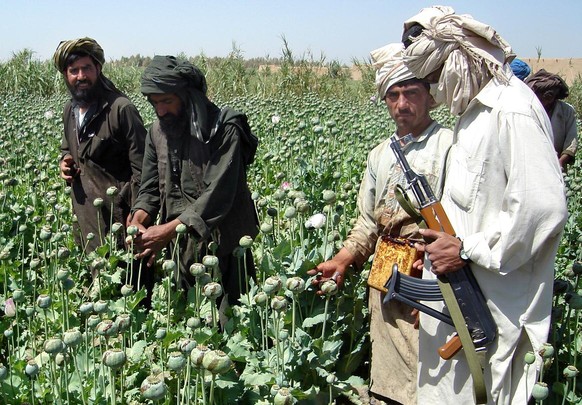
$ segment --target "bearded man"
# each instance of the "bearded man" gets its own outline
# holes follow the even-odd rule
[[[142,182],[129,225],[136,225],[140,231],[134,242],[140,252],[139,257],[147,257],[150,267],[154,262],[156,254],[166,246],[169,255],[177,234],[176,227],[181,224],[186,225],[186,233],[179,238],[180,262],[177,267],[181,286],[186,290],[196,282],[189,272],[190,266],[208,253],[208,244],[213,241],[219,246],[217,252],[223,287],[228,298],[221,302],[232,304],[237,301],[249,277],[254,277],[255,271],[251,253],[246,251],[246,265],[239,262],[240,255],[232,255],[243,236],[255,237],[258,232],[258,221],[247,183],[247,166],[253,161],[258,142],[250,128],[245,115],[229,108],[220,109],[208,99],[206,79],[199,69],[187,61],[179,61],[174,56],[154,56],[142,75],[141,90],[152,105],[158,118],[148,131],[144,157]]]
[[[72,188],[73,210],[78,220],[75,233],[76,242],[87,251],[93,251],[104,243],[111,221],[125,224],[132,202],[139,188],[146,131],[137,109],[123,93],[118,90],[110,80],[103,75],[102,68],[105,61],[103,49],[93,38],[82,38],[61,42],[54,53],[53,60],[57,69],[62,73],[72,98],[64,107],[64,134],[61,146],[60,175]],[[107,195],[107,191],[111,187],[117,188],[117,195]],[[124,240],[120,237],[116,246],[123,248]],[[103,199],[102,204],[94,203],[96,199]],[[113,212],[111,212],[111,199],[113,199]]]
[[[404,23],[405,63],[414,75],[434,83],[432,89],[435,100],[447,105],[452,113],[458,116],[453,143],[448,158],[441,202],[459,238],[431,230],[422,231],[423,236],[434,241],[426,246],[427,258],[423,278],[430,278],[456,271],[468,264],[479,284],[498,329],[497,337],[486,350],[483,366],[488,404],[527,404],[543,360],[536,354],[536,363],[530,366],[525,363],[525,355],[529,350],[537,353],[549,335],[555,256],[567,216],[564,185],[558,161],[553,148],[552,130],[546,113],[533,92],[511,72],[509,63],[514,56],[510,47],[493,28],[466,15],[458,15],[449,7],[438,6],[425,9]],[[474,404],[473,386],[466,357],[461,352],[451,360],[442,360],[438,354],[439,347],[453,335],[454,328],[421,312],[420,328],[418,404]],[[442,304],[434,307],[442,311]]]

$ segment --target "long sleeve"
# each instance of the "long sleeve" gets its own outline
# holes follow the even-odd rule
[[[132,173],[131,178],[132,200],[135,201],[140,186],[142,171],[142,165],[144,153],[144,147],[147,130],[144,128],[142,119],[138,111],[134,105],[129,103],[120,109],[119,114],[120,134],[124,139],[128,152],[128,157]]]
[[[141,169],[141,181],[139,191],[132,207],[132,212],[141,209],[147,212],[151,218],[155,219],[160,209],[161,202],[160,197],[160,191],[158,167],[158,157],[157,152],[152,140],[152,132],[150,128],[147,134],[145,142],[145,148],[143,162]]]

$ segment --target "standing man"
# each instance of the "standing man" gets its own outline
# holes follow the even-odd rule
[[[452,142],[452,131],[444,128],[430,117],[429,112],[436,105],[429,91],[429,84],[417,78],[404,66],[402,58],[403,47],[401,43],[391,44],[370,53],[376,70],[376,83],[379,96],[386,103],[390,115],[397,125],[395,136],[402,140],[404,152],[413,169],[419,173],[423,173],[434,190],[440,190],[440,177],[446,154]],[[393,189],[397,185],[406,186],[406,180],[387,139],[370,152],[358,197],[358,219],[343,247],[332,259],[317,266],[310,274],[322,273],[314,283],[318,284],[331,278],[342,286],[348,266],[360,268],[375,250],[380,236],[400,237],[418,241],[422,239],[417,225],[398,203]],[[369,295],[370,321],[370,338],[372,346],[370,392],[373,404],[416,404],[416,383],[418,355],[418,331],[414,326],[417,317],[411,314],[412,307],[397,301],[391,301],[386,305],[382,305],[384,294],[375,289],[370,289]]]
[[[182,287],[189,288],[196,281],[189,273],[189,266],[205,256],[208,242],[218,242],[218,256],[223,286],[230,304],[235,303],[247,281],[244,277],[243,270],[233,252],[242,236],[256,237],[258,230],[258,223],[247,182],[246,167],[253,161],[258,141],[251,131],[245,115],[229,108],[220,109],[207,98],[206,78],[199,69],[187,61],[180,61],[172,56],[155,56],[142,77],[141,90],[155,109],[158,118],[147,133],[141,189],[132,210],[130,225],[135,225],[141,230],[135,241],[141,257],[149,257],[148,264],[152,265],[157,253],[175,239],[177,225],[186,224],[187,237],[180,237],[180,262],[178,266]],[[247,252],[246,272],[248,276],[254,276],[255,271],[251,253]],[[159,213],[160,223],[155,225]]]
[[[530,77],[525,82],[534,92],[542,104],[550,119],[554,138],[554,147],[559,159],[560,167],[564,170],[567,164],[571,163],[575,158],[577,147],[577,135],[576,113],[574,107],[562,100],[569,96],[569,88],[563,79],[558,75],[550,73],[541,68],[540,70]]]
[[[78,244],[90,252],[103,244],[109,230],[111,214],[114,222],[125,224],[132,202],[139,188],[146,131],[136,107],[102,74],[102,67],[105,61],[103,49],[93,38],[82,38],[60,42],[53,57],[55,66],[62,73],[72,98],[64,107],[64,134],[61,146],[60,175],[72,188],[73,210],[78,220],[75,238]],[[115,196],[109,196],[105,194],[109,187],[116,187],[119,193]],[[98,197],[103,200],[102,206],[93,203]],[[113,214],[111,210],[110,198],[114,198]],[[123,249],[123,241],[121,237],[117,244]],[[86,238],[92,233],[94,238]]]
[[[404,23],[405,63],[414,74],[433,83],[435,101],[446,104],[458,118],[454,133],[454,142],[449,155],[441,202],[459,238],[430,230],[420,231],[424,236],[435,241],[425,247],[430,263],[425,267],[423,279],[456,271],[468,263],[481,288],[498,328],[497,338],[487,349],[483,365],[489,404],[527,404],[542,362],[538,355],[536,366],[527,367],[523,358],[528,351],[537,352],[549,336],[555,256],[567,214],[563,180],[554,151],[550,123],[542,106],[525,84],[511,73],[509,63],[513,56],[510,46],[491,27],[465,15],[458,15],[449,7],[433,7],[424,10]],[[455,332],[451,326],[421,313],[420,332],[418,404],[473,404],[472,382],[465,357],[461,353],[447,361],[441,359],[436,350]]]

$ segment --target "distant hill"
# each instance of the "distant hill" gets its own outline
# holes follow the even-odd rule
[[[539,58],[541,59],[533,58],[519,58],[529,64],[532,69],[532,74],[543,68],[549,72],[560,75],[570,86],[576,78],[582,78],[582,58]]]

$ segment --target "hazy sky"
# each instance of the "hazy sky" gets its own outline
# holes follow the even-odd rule
[[[510,43],[519,57],[536,57],[539,49],[544,58],[582,58],[582,1],[500,0],[459,1],[329,0],[222,0],[218,1],[184,0],[93,0],[0,0],[0,61],[6,61],[16,52],[26,48],[33,50],[39,60],[49,59],[61,40],[90,36],[97,40],[104,49],[107,60],[137,54],[152,56],[156,54],[176,54],[182,52],[192,57],[204,52],[207,56],[227,56],[233,47],[233,41],[246,57],[280,57],[284,35],[296,57],[311,52],[317,60],[323,53],[327,61],[336,60],[349,64],[353,59],[366,60],[371,50],[400,39],[403,21],[424,7],[436,4],[451,5],[457,13],[470,14],[476,19],[491,25]]]

